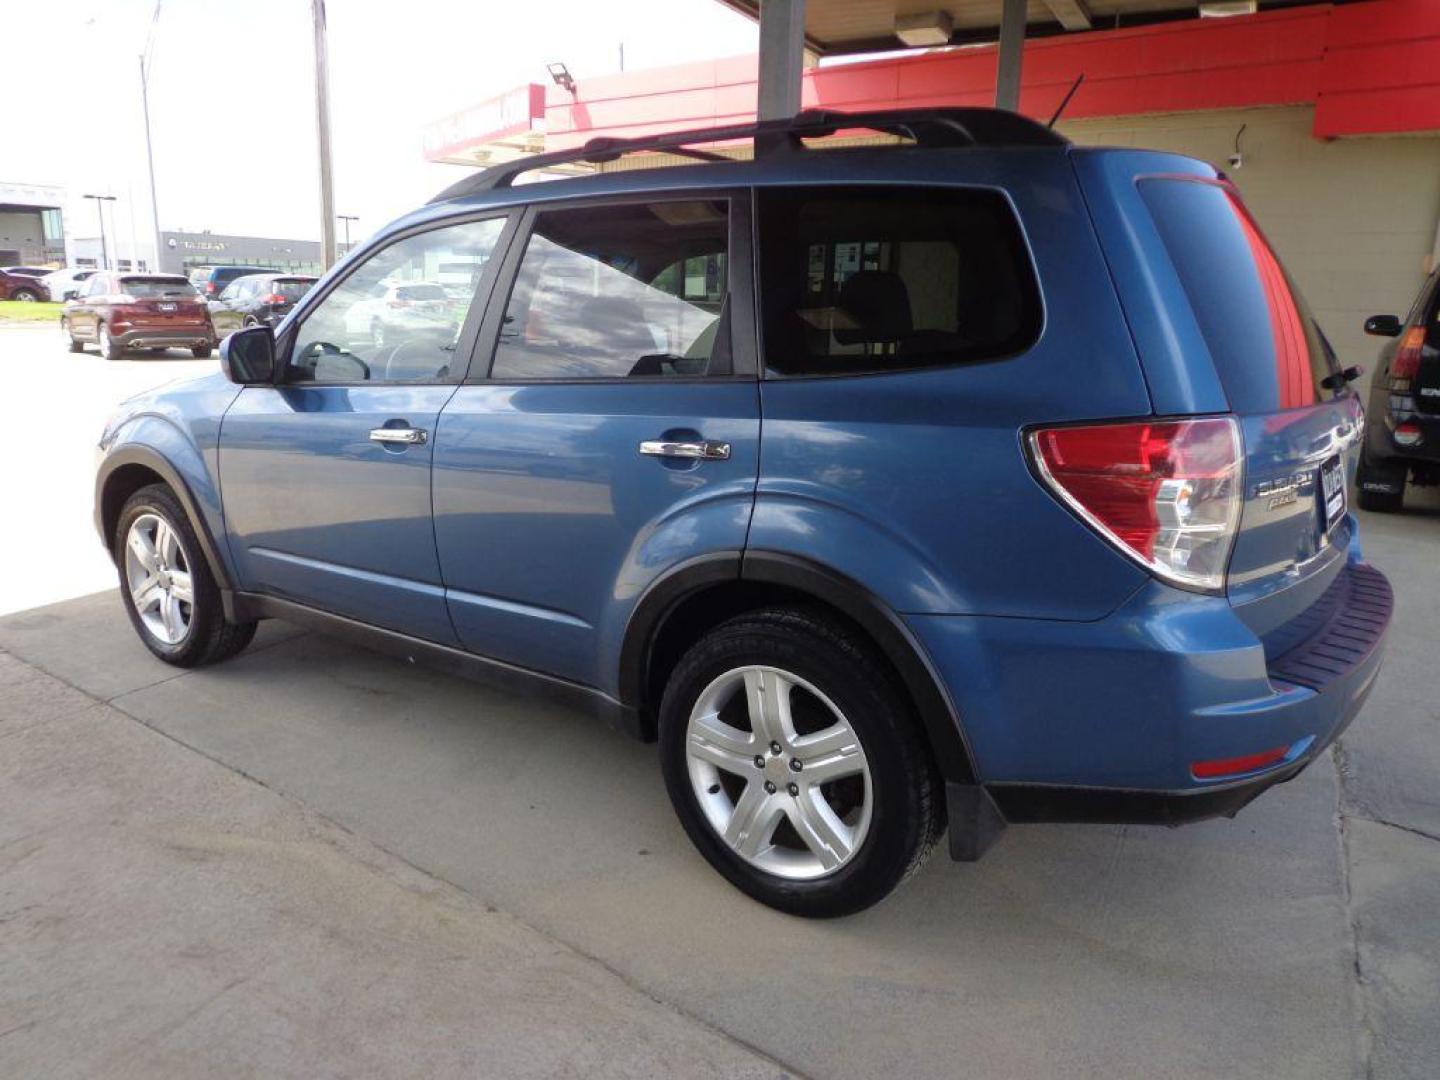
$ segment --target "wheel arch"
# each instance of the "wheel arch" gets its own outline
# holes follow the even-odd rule
[[[234,622],[234,591],[231,576],[203,516],[199,512],[192,492],[178,470],[157,451],[141,445],[130,445],[115,449],[106,457],[97,474],[95,496],[95,523],[107,551],[115,559],[114,536],[123,504],[137,491],[154,483],[162,483],[171,489],[184,510],[199,541],[203,555],[220,591],[226,618]]]
[[[656,580],[639,600],[628,623],[620,655],[619,698],[638,712],[644,737],[654,738],[659,699],[669,674],[685,651],[712,626],[741,613],[781,602],[823,607],[863,635],[879,652],[913,707],[940,771],[948,782],[974,784],[977,776],[957,711],[923,649],[896,614],[864,586],[816,561],[785,553],[750,550],[718,553],[686,561]]]

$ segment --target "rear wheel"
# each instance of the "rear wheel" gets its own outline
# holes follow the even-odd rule
[[[113,541],[123,601],[129,618],[147,648],[165,662],[186,668],[217,662],[239,653],[255,636],[256,622],[230,623],[225,620],[218,586],[206,563],[193,527],[171,489],[160,483],[140,489],[123,505]]]
[[[192,348],[192,355],[197,359],[204,359],[212,356],[212,347],[208,345]]]
[[[111,337],[106,324],[102,321],[98,324],[97,333],[97,342],[101,355],[108,360],[114,361],[123,360],[126,348]]]
[[[1356,482],[1359,507],[1373,512],[1394,513],[1403,510],[1404,491],[1408,471],[1404,465],[1382,465],[1371,462],[1363,453],[1357,471]]]
[[[22,287],[13,291],[11,295],[12,300],[23,302],[37,302],[40,294],[30,289]]]
[[[671,676],[661,705],[660,730],[662,766],[669,795],[691,840],[710,863],[738,888],[765,904],[796,915],[827,918],[859,911],[881,900],[923,863],[944,827],[941,780],[904,699],[867,644],[846,627],[819,613],[799,608],[774,608],[739,617],[716,628],[687,653]]]

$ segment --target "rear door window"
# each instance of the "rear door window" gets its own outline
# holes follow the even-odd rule
[[[1232,410],[1243,413],[1261,413],[1305,406],[1339,395],[1345,386],[1335,354],[1295,285],[1236,195],[1226,185],[1206,180],[1167,177],[1141,179],[1138,186],[1187,295]]]
[[[847,375],[911,369],[1000,358],[1022,352],[1038,339],[1043,308],[1031,263],[1014,211],[1001,193],[977,188],[855,187],[764,190],[759,193],[761,281],[766,364],[771,373],[786,376]]]
[[[723,199],[691,199],[550,210],[538,212],[509,301],[494,358],[492,378],[510,380],[591,379],[725,375],[732,371],[723,315],[728,288],[729,203]]]

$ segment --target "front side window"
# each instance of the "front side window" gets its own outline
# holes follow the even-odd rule
[[[840,375],[882,372],[998,358],[1025,350],[1038,338],[1042,311],[1033,271],[1014,213],[1001,194],[974,189],[862,187],[770,190],[760,193],[761,290],[767,367],[772,373],[789,376]]]
[[[287,382],[348,383],[444,380],[450,376],[461,330],[487,263],[504,228],[504,218],[491,218],[443,227],[399,240],[366,259],[312,310],[299,327],[286,372]],[[434,279],[443,265],[456,280],[465,267],[465,281],[448,292]]]
[[[539,212],[506,309],[491,373],[493,379],[520,380],[698,376],[728,373],[729,358],[721,330],[728,283],[728,202],[710,199],[626,204]]]

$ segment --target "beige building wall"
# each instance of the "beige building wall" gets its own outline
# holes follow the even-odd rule
[[[1367,384],[1381,340],[1364,335],[1361,327],[1366,315],[1407,312],[1435,256],[1440,209],[1440,136],[1371,137],[1324,141],[1312,136],[1313,107],[1294,106],[1075,121],[1058,127],[1078,144],[1115,145],[1180,152],[1210,162],[1230,175],[1300,288],[1344,363],[1364,365]],[[1232,170],[1228,163],[1241,124],[1242,168]]]

